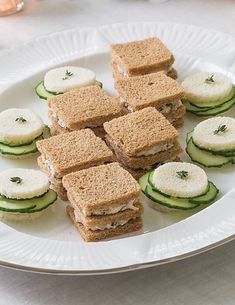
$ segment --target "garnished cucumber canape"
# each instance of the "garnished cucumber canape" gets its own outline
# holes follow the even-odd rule
[[[42,139],[50,137],[50,129],[42,121],[40,117],[28,109],[21,109],[11,108],[0,113],[0,155],[4,157],[12,159],[19,158],[23,158],[33,154],[37,152],[36,141]]]
[[[139,183],[142,191],[147,197],[151,199],[151,207],[163,212],[167,212],[175,210],[190,210],[195,208],[202,204],[208,204],[214,201],[218,193],[218,190],[213,183],[209,181],[204,170],[193,164],[182,162],[170,162],[156,168],[155,170],[148,172],[139,179]]]
[[[0,173],[0,218],[4,220],[13,221],[20,221],[31,220],[41,215],[43,211],[56,201],[57,195],[54,191],[49,188],[49,181],[46,175],[38,170],[24,169],[9,169]]]
[[[201,122],[196,126],[192,132],[187,135],[187,146],[186,151],[190,157],[192,161],[196,162],[207,167],[221,167],[229,163],[235,163],[235,119],[230,117],[217,117],[215,118],[211,118]]]
[[[73,89],[91,85],[96,84],[102,88],[102,83],[96,80],[96,77],[94,72],[88,69],[80,67],[68,66],[57,68],[48,71],[45,75],[44,80],[37,85],[35,89],[37,95],[41,98],[46,100],[49,98],[59,94],[64,93]]]
[[[187,98],[182,101],[186,107],[187,111],[192,113],[198,116],[205,117],[215,116],[228,110],[234,105],[235,101],[235,88],[232,83],[228,77],[220,73],[206,72],[200,72],[186,78],[182,83],[183,88],[184,87]]]

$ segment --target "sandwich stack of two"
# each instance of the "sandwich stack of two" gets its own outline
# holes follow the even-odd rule
[[[104,124],[104,127],[107,134],[106,137],[106,141],[113,150],[119,162],[136,178],[137,178],[147,171],[159,164],[178,159],[178,154],[182,151],[178,139],[178,132],[161,113],[151,106],[142,110],[134,112],[113,120]]]
[[[70,203],[67,207],[67,213],[85,241],[95,241],[108,238],[122,234],[133,232],[142,228],[142,221],[141,216],[143,212],[143,205],[139,202],[140,192],[139,185],[133,177],[117,163],[111,163],[111,164],[96,166],[66,175],[63,179],[63,183],[67,191]]]
[[[96,136],[92,130],[88,129],[82,129],[82,130],[66,133],[52,137],[46,140],[37,141],[37,147],[41,154],[41,155],[38,159],[38,164],[42,171],[46,173],[49,178],[51,184],[51,188],[54,189],[62,200],[67,200],[67,193],[62,183],[63,176],[72,172],[113,161],[113,154],[102,139]]]
[[[66,93],[50,98],[48,103],[49,109],[49,116],[52,121],[52,134],[55,135],[85,128],[91,128],[97,136],[104,137],[103,123],[121,115],[122,111],[121,107],[117,98],[114,98],[109,95],[97,85],[93,85],[70,91]]]
[[[146,107],[154,107],[160,112],[177,128],[181,127],[183,124],[183,119],[185,112],[185,107],[181,101],[181,99],[185,97],[184,89],[181,85],[171,78],[167,76],[162,72],[158,72],[142,76],[136,76],[131,78],[123,79],[118,80],[115,84],[115,87],[118,92],[120,97],[120,101],[127,113],[128,112],[133,112],[142,109]]]
[[[162,71],[169,76],[175,79],[177,78],[177,71],[171,66],[174,62],[174,56],[166,46],[156,37],[152,37],[147,39],[111,45],[112,68],[113,76],[115,80],[141,75]]]

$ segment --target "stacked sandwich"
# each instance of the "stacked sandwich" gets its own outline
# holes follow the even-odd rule
[[[174,62],[174,56],[166,46],[157,38],[153,37],[147,39],[118,44],[111,45],[112,68],[113,74],[115,81],[121,78],[125,78],[134,76],[143,75],[155,72],[163,71],[165,73],[169,76],[175,79],[177,78],[177,71],[171,66]]]
[[[110,163],[112,164],[102,165],[83,170],[66,175],[63,179],[63,183],[68,193],[68,197],[71,203],[67,207],[67,213],[85,241],[95,241],[111,237],[122,234],[129,233],[141,229],[142,225],[142,221],[141,216],[143,212],[142,204],[139,202],[140,188],[135,179],[117,163]]]
[[[142,76],[137,76],[129,78],[123,79],[118,80],[115,85],[120,97],[120,101],[126,110],[126,112],[131,112],[139,110],[149,106],[154,107],[160,112],[177,128],[181,127],[183,124],[183,119],[185,112],[185,107],[182,103],[181,100],[185,95],[183,87],[178,83],[174,80],[162,72],[153,73]]]
[[[50,98],[48,103],[49,109],[49,115],[52,121],[52,131],[53,135],[86,128],[91,128],[97,136],[103,137],[104,135],[103,123],[121,115],[121,107],[117,98],[114,98],[109,95],[97,85],[93,85],[70,91],[66,93]]]
[[[37,147],[41,155],[38,159],[38,165],[48,176],[51,184],[51,188],[54,189],[62,200],[67,200],[67,194],[62,184],[62,179],[64,175],[79,170],[113,161],[113,154],[102,139],[96,136],[92,130],[88,129],[82,129],[84,130],[75,131],[51,137],[51,138],[37,142]]]
[[[107,134],[106,136],[106,140],[115,153],[118,160],[134,177],[138,177],[145,172],[153,167],[157,164],[169,161],[176,160],[178,155],[182,151],[178,139],[178,132],[162,114],[152,107],[149,107],[142,110],[134,112],[105,123],[104,128]]]

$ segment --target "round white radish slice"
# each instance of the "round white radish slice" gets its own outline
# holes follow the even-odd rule
[[[201,122],[194,128],[193,135],[193,139],[194,143],[200,147],[215,151],[222,150],[220,151],[227,150],[235,150],[235,119],[230,117],[214,117]]]
[[[95,80],[96,80],[96,76],[94,72],[88,69],[80,67],[66,66],[64,67],[56,68],[51,70],[47,72],[44,78],[44,85],[47,91],[53,92],[56,93],[63,93],[68,91],[72,89],[78,88],[94,84]]]
[[[188,77],[181,83],[184,88],[186,93],[187,99],[198,104],[205,102],[212,102],[225,99],[231,93],[232,89],[232,84],[229,78],[221,73],[207,72],[199,72]]]
[[[167,195],[174,197],[191,198],[205,193],[208,187],[208,179],[206,174],[204,170],[197,166],[193,164],[182,162],[169,162],[155,169],[153,176],[153,183],[157,190]]]
[[[27,199],[37,197],[42,195],[48,191],[49,187],[49,181],[47,175],[42,172],[38,170],[26,169],[22,169],[19,168],[15,169],[9,169],[4,171],[0,173],[0,194],[8,198],[15,199]]]
[[[12,108],[4,111],[0,113],[0,142],[6,144],[18,144],[22,144],[27,143],[33,141],[37,137],[42,134],[44,126],[43,122],[40,117],[28,109],[22,109]]]

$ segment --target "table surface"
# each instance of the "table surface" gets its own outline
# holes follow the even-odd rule
[[[235,241],[214,250],[180,262],[173,263],[155,268],[114,275],[102,276],[77,277],[53,276],[25,273],[18,271],[0,268],[0,305],[10,304],[15,305],[62,305],[66,304],[73,305],[109,304],[140,305],[156,304],[161,305],[196,305],[200,304],[209,305],[234,305],[235,291],[234,287],[235,277]],[[14,45],[37,36],[70,28],[78,28],[84,26],[94,26],[109,23],[131,21],[158,21],[191,24],[214,29],[235,35],[235,0],[172,0],[160,3],[153,0],[102,0],[98,1],[86,0],[30,0],[26,1],[25,9],[21,13],[7,17],[0,18],[0,49]]]

